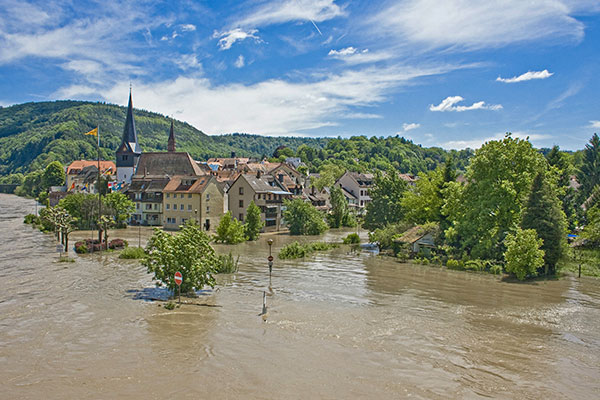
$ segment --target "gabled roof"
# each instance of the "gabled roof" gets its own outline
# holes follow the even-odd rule
[[[140,156],[134,178],[146,176],[159,177],[170,176],[168,177],[179,176],[200,176],[205,174],[202,170],[187,152],[156,152],[154,153],[144,153]]]
[[[258,178],[256,174],[242,174],[237,178],[246,180],[252,189],[256,193],[264,193],[287,194],[293,194],[285,190],[277,181],[273,176],[269,175],[262,175]]]
[[[416,225],[418,226],[413,227],[406,231],[398,238],[393,240],[394,242],[405,243],[414,243],[427,235],[433,233],[429,230],[427,230],[422,226]]]
[[[136,154],[142,154],[141,148],[138,143],[137,136],[133,114],[132,99],[131,91],[130,90],[128,107],[124,129],[122,137],[122,141],[120,146],[116,152],[132,152]]]
[[[89,160],[77,160],[68,165],[66,173],[69,175],[78,174],[84,168],[88,166],[95,166],[97,169],[98,162]],[[109,169],[112,174],[116,174],[116,164],[112,161],[100,161],[100,167],[101,173],[106,173]]]
[[[352,172],[348,171],[338,179],[338,183],[344,176],[348,176],[352,179],[361,187],[371,187],[373,184],[374,175],[369,173],[365,174],[356,172]]]
[[[149,179],[139,178],[133,178],[127,190],[131,192],[161,192],[168,183],[169,182],[168,178]]]
[[[163,192],[188,193],[203,193],[205,189],[214,177],[208,175],[206,176],[176,176],[172,177],[168,184],[167,184],[163,190]]]

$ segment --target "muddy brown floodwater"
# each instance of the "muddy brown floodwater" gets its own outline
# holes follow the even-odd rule
[[[275,259],[270,290],[268,276],[266,239],[233,247],[218,246],[218,251],[231,251],[240,257],[240,272],[219,277],[217,288],[203,292],[199,305],[186,304],[170,312],[149,299],[165,293],[154,288],[149,274],[135,261],[118,260],[115,254],[75,256],[75,263],[58,263],[54,239],[22,224],[23,216],[35,209],[33,201],[0,194],[0,399],[132,398],[153,399],[245,398],[274,399],[293,398],[444,399],[449,398],[600,399],[600,281],[592,278],[565,278],[554,281],[517,284],[502,282],[497,277],[405,264],[367,253],[354,253],[344,246],[304,261]],[[260,319],[263,290],[268,290],[268,320]],[[274,252],[292,240],[289,236],[275,235]],[[137,240],[138,230],[133,228],[112,235]],[[325,240],[338,240],[345,232],[326,233]],[[143,229],[144,242],[150,232]]]

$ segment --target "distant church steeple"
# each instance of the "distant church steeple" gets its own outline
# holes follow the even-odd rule
[[[122,137],[122,141],[116,152],[117,178],[119,182],[123,181],[129,183],[137,165],[137,162],[142,152],[138,142],[133,113],[132,96],[130,86],[129,100],[128,107],[124,129]]]
[[[168,152],[175,152],[176,150],[176,145],[174,131],[174,125],[173,120],[171,120],[170,135],[169,133],[168,144]]]

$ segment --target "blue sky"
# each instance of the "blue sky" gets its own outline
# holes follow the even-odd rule
[[[536,147],[582,148],[594,132],[600,132],[600,2],[596,0],[453,0],[341,1],[335,0],[157,1],[39,1],[3,0],[0,6],[0,105],[61,99],[104,101],[125,105],[131,81],[135,107],[174,116],[209,134],[240,132],[268,135],[297,135],[301,136],[402,135],[421,145],[449,148],[478,147],[487,140],[502,137],[507,130],[519,137],[528,137]]]

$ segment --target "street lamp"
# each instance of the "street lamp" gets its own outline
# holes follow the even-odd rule
[[[273,264],[272,249],[273,240],[272,239],[268,239],[267,243],[269,246],[268,267],[269,265],[269,276],[271,279],[272,268]]]

